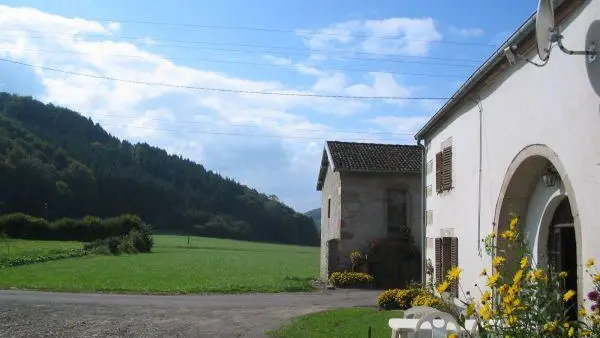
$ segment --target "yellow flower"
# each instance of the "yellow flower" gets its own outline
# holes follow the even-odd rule
[[[539,269],[538,269],[534,271],[534,275],[535,279],[543,279],[544,275],[543,274],[543,270]]]
[[[505,284],[501,285],[498,289],[499,293],[502,294],[506,293],[507,292],[509,288],[508,285]]]
[[[595,264],[595,260],[594,258],[590,258],[586,263],[586,267],[589,268],[593,267]]]
[[[482,318],[484,321],[488,321],[491,319],[492,315],[492,311],[489,306],[484,306],[480,309],[479,313]]]
[[[596,274],[595,273],[593,280],[595,281],[593,282],[600,283],[600,273]]]
[[[521,269],[523,269],[527,266],[528,262],[528,256],[527,258],[526,256],[521,259],[520,264]]]
[[[481,271],[480,276],[487,276],[487,270],[485,268]]]
[[[518,270],[515,274],[513,278],[513,280],[514,284],[519,284],[521,282],[523,275],[523,270]]]
[[[507,321],[508,325],[514,325],[517,321],[517,317],[515,315],[511,315],[509,316]]]
[[[566,271],[563,271],[559,273],[559,277],[564,279],[565,278],[569,275],[568,274]]]
[[[493,232],[489,234],[488,237],[493,238],[497,237],[496,236],[496,232]]]
[[[587,314],[587,312],[584,307],[583,307],[579,309],[578,312],[578,316],[581,317],[585,317]]]
[[[450,285],[451,284],[447,281],[444,281],[439,285],[437,289],[440,293],[444,293],[448,288]]]
[[[457,334],[453,333],[451,333],[446,337],[449,338],[458,338]]]
[[[482,295],[482,300],[481,298],[482,303],[489,301],[491,298],[491,294],[489,290],[486,290]]]
[[[516,239],[517,235],[518,234],[514,231],[510,230],[505,230],[500,236],[505,239],[509,241],[513,241]]]
[[[466,309],[466,317],[469,318],[472,316],[475,310],[475,303],[469,303]]]
[[[592,332],[589,330],[585,329],[583,330],[582,330],[580,334],[581,334],[582,337],[587,337],[591,336]]]
[[[497,267],[504,263],[505,259],[505,258],[501,256],[498,256],[494,258],[492,263],[493,267]]]
[[[517,225],[519,221],[519,218],[517,217],[513,217],[511,220],[509,226],[511,228],[509,229],[514,231],[515,230]]]
[[[565,302],[569,300],[575,295],[575,291],[571,290],[567,291],[563,296],[563,299]]]
[[[488,277],[488,286],[494,286],[497,282],[500,277],[499,273],[495,272],[495,273]]]
[[[573,337],[575,332],[574,329],[574,327],[570,327],[572,328],[569,328],[568,332],[568,336],[571,337]]]
[[[450,269],[447,274],[447,279],[451,281],[455,281],[459,279],[460,274],[462,271],[463,270],[458,267],[453,267],[455,268]]]

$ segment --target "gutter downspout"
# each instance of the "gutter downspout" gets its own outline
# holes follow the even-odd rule
[[[426,226],[425,221],[426,223],[426,175],[427,175],[425,146],[421,143],[422,139],[418,139],[417,142],[421,149],[422,154],[421,187],[421,218],[420,231],[421,253],[421,278],[423,287],[426,287],[426,246],[426,236],[425,232]]]
[[[482,258],[481,241],[481,208],[482,200],[481,202],[482,190],[482,139],[483,141],[482,132],[482,128],[483,124],[482,117],[483,108],[481,102],[479,98],[473,98],[473,100],[476,104],[478,108],[479,114],[479,153],[478,176],[478,205],[477,228],[477,244],[478,256]]]

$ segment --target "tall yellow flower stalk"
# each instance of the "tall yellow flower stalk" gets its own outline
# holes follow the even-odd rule
[[[566,272],[550,270],[539,267],[533,258],[526,240],[521,233],[520,221],[518,217],[511,217],[506,230],[486,236],[483,241],[488,255],[492,257],[490,267],[484,269],[480,274],[486,281],[478,301],[463,293],[459,298],[465,306],[464,312],[452,313],[460,324],[464,325],[466,318],[474,318],[484,336],[488,334],[498,337],[572,337],[577,336],[588,337],[600,337],[600,299],[597,306],[592,312],[573,308],[573,301],[577,295],[574,290],[565,289]],[[446,273],[445,280],[438,285],[437,292],[444,293],[453,283],[457,283],[461,291],[460,278],[462,269],[455,267]],[[596,281],[599,300],[600,298],[600,273],[594,272],[590,276]],[[595,260],[591,259],[585,264],[589,269],[595,266]],[[453,312],[453,306],[447,306]],[[468,332],[472,328],[466,328]],[[511,257],[509,262],[507,257]]]

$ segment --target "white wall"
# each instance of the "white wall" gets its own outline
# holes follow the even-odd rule
[[[547,66],[540,68],[522,62],[496,79],[492,86],[479,93],[483,112],[481,227],[482,237],[492,231],[496,204],[506,171],[514,157],[527,146],[533,144],[543,144],[553,149],[564,166],[572,184],[579,212],[583,242],[578,244],[582,247],[583,261],[592,256],[600,259],[600,239],[598,235],[600,215],[600,128],[599,97],[594,91],[588,79],[585,57],[579,56],[569,56],[554,48]],[[459,265],[464,269],[462,283],[474,295],[478,294],[474,285],[485,260],[478,258],[478,226],[477,222],[478,198],[479,112],[476,105],[467,102],[455,112],[454,118],[442,125],[426,139],[427,161],[434,159],[436,152],[440,151],[442,142],[451,137],[453,146],[453,190],[439,195],[435,191],[435,170],[427,176],[427,184],[434,187],[432,196],[427,198],[426,209],[433,209],[433,222],[426,230],[427,237],[438,237],[441,228],[454,228],[459,238]],[[585,2],[578,17],[566,27],[563,23],[564,44],[573,49],[583,49],[588,26],[600,16],[600,1]],[[583,290],[589,290],[591,286],[588,279]],[[528,57],[535,58],[533,51]],[[430,256],[434,251],[427,250]]]

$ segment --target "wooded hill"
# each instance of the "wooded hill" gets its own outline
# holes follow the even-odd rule
[[[201,165],[144,143],[134,144],[114,138],[98,124],[70,110],[25,97],[0,93],[0,213],[20,212],[52,220],[64,217],[79,218],[89,215],[105,218],[128,213],[136,214],[159,231],[185,234],[190,232],[200,235],[258,241],[314,245],[319,243],[317,232],[311,218],[296,212],[273,198],[206,169]]]

